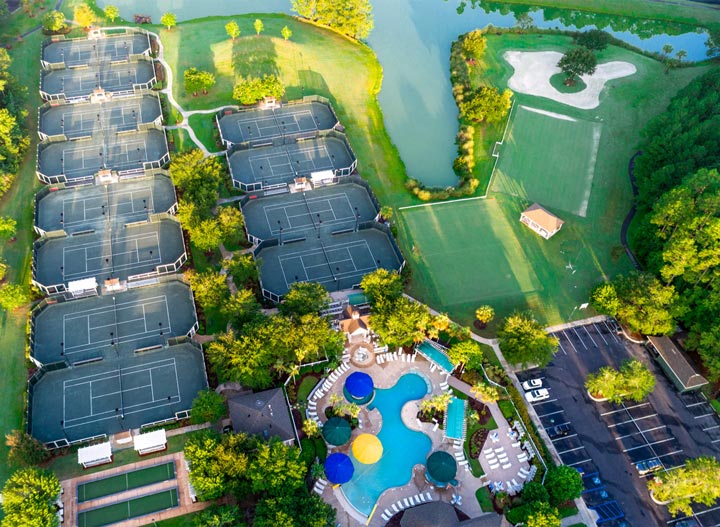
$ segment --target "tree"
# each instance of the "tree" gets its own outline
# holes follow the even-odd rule
[[[193,210],[190,216],[195,219],[189,223],[196,223],[201,220],[210,218],[218,198],[218,188],[224,174],[222,166],[216,156],[205,157],[200,149],[194,149],[174,155],[170,167],[170,171],[173,182],[182,193],[181,201],[192,205]],[[182,219],[184,228],[189,228]]]
[[[424,412],[430,412],[434,411],[445,412],[449,404],[452,399],[452,394],[448,392],[443,392],[445,393],[438,394],[426,399],[423,399],[420,404],[420,410]]]
[[[235,205],[221,206],[217,218],[222,232],[223,241],[226,243],[236,242],[239,238],[244,237],[244,219],[239,209]]]
[[[2,282],[5,278],[7,273],[8,267],[7,263],[4,259],[0,258],[0,282]]]
[[[198,272],[192,269],[185,272],[185,278],[189,283],[193,291],[194,298],[203,309],[208,309],[219,308],[226,302],[230,295],[230,292],[226,282],[225,276],[212,269],[209,269],[203,272]]]
[[[707,48],[706,53],[707,57],[713,57],[720,53],[720,31],[715,30],[711,30],[708,34],[708,38],[705,44]]]
[[[479,399],[486,404],[492,404],[497,402],[502,397],[498,387],[485,382],[479,382],[471,387],[471,391],[475,397]]]
[[[114,5],[108,4],[104,9],[104,14],[106,18],[110,20],[113,24],[115,20],[120,17],[120,11],[118,7]]]
[[[391,219],[393,215],[393,211],[392,207],[388,206],[382,206],[380,210],[380,215],[383,221],[388,222],[386,221],[392,220]]]
[[[261,306],[256,299],[252,290],[246,289],[240,289],[235,293],[233,293],[223,306],[222,311],[228,317],[233,328],[240,330],[246,324],[256,321],[261,316]]]
[[[685,57],[687,56],[687,52],[684,50],[679,50],[676,54],[677,63],[680,64]]]
[[[490,322],[494,318],[495,312],[491,306],[487,305],[482,305],[477,308],[475,312],[475,317],[480,323],[484,325]]]
[[[26,288],[18,284],[5,284],[0,287],[0,308],[1,308],[7,311],[12,311],[30,302],[30,298]]]
[[[545,481],[545,486],[549,495],[551,505],[558,506],[570,500],[578,498],[584,489],[581,475],[575,468],[565,465],[549,467]]]
[[[193,520],[194,527],[246,527],[243,519],[244,513],[243,509],[234,505],[222,505],[214,504],[209,507],[197,513]]]
[[[266,493],[270,495],[286,494],[300,488],[304,483],[304,478],[307,468],[300,456],[299,449],[287,446],[278,440],[274,440],[269,443],[260,444],[248,467],[248,476],[251,481],[253,493]]]
[[[535,364],[542,368],[549,363],[558,348],[559,340],[547,334],[542,326],[528,313],[516,313],[509,316],[503,321],[497,334],[500,347],[509,363],[522,365]]]
[[[712,506],[720,497],[720,463],[716,458],[707,456],[688,460],[684,466],[668,471],[661,472],[648,482],[648,487],[654,499],[660,502],[667,502],[668,510],[673,515],[677,515],[680,511],[687,515],[692,515],[692,504],[697,503]]]
[[[482,363],[482,350],[479,344],[473,340],[466,340],[455,344],[450,347],[447,352],[448,357],[453,364],[463,363],[468,369],[479,369],[479,367]]]
[[[531,511],[524,524],[527,527],[561,527],[561,517],[556,507],[554,507],[548,503],[544,502],[534,502],[530,508]]]
[[[287,25],[286,25],[282,28],[281,33],[282,36],[285,41],[289,40],[292,36],[293,33]]]
[[[48,459],[51,456],[44,444],[28,434],[19,430],[13,430],[6,435],[6,444],[9,448],[8,461],[11,465],[18,467],[37,465]]]
[[[375,271],[364,276],[361,282],[361,288],[371,304],[375,307],[387,304],[392,304],[402,296],[403,288],[402,278],[397,272],[388,270],[383,268],[380,268]]]
[[[251,254],[235,254],[230,261],[226,262],[228,273],[232,276],[234,284],[239,288],[249,288],[258,283],[258,273],[256,263]]]
[[[162,25],[166,27],[169,32],[172,27],[176,26],[177,22],[175,13],[169,12],[165,12],[161,17],[160,21]]]
[[[673,65],[673,60],[670,56],[674,50],[673,46],[669,44],[662,45],[662,50],[663,56],[662,60],[666,67],[665,71],[666,75],[669,71],[669,70]]]
[[[285,89],[280,80],[276,75],[266,75],[261,78],[250,78],[240,81],[234,86],[233,93],[233,98],[242,104],[246,105],[253,104],[265,97],[272,97],[279,98],[284,95]]]
[[[302,429],[306,436],[310,438],[318,437],[321,432],[320,427],[316,421],[312,419],[305,419],[302,423]]]
[[[525,484],[522,490],[521,496],[524,503],[545,502],[549,502],[549,495],[547,490],[540,482],[534,481],[530,481]]]
[[[65,18],[64,14],[58,11],[54,10],[46,13],[43,18],[42,23],[43,29],[48,32],[56,32],[60,31],[65,28]]]
[[[468,57],[479,59],[484,55],[487,43],[482,30],[476,29],[465,34],[465,35],[462,39],[462,46],[463,50]]]
[[[260,34],[264,29],[264,25],[261,19],[256,19],[253,24],[253,26],[256,32],[256,35],[259,36]]]
[[[20,469],[12,474],[5,484],[2,493],[3,498],[2,506],[5,516],[1,525],[11,527],[57,527],[59,523],[54,504],[60,494],[61,487],[57,477],[52,472],[32,467]]]
[[[534,21],[527,11],[516,15],[516,21],[515,25],[522,31],[527,31],[535,27]]]
[[[190,236],[190,240],[195,247],[203,252],[207,252],[217,248],[222,243],[223,237],[223,233],[220,225],[216,218],[210,218],[200,221],[193,225],[186,227]]]
[[[228,35],[233,41],[240,36],[241,32],[238,24],[234,19],[225,25],[225,30]]]
[[[334,508],[326,503],[318,496],[309,494],[306,489],[297,489],[291,493],[275,496],[264,496],[257,504],[253,523],[254,527],[333,527],[336,523],[336,512]]]
[[[508,88],[501,93],[498,89],[490,86],[481,86],[469,92],[468,92],[458,104],[460,112],[465,118],[471,121],[479,122],[496,123],[501,121],[507,114],[511,106],[513,93]]]
[[[370,324],[373,329],[387,345],[392,347],[403,346],[408,346],[422,341],[426,336],[432,317],[428,309],[425,305],[412,301],[404,297],[400,297],[391,306],[384,307],[380,310],[374,308],[370,320]]]
[[[594,288],[591,300],[593,307],[601,313],[616,317],[633,331],[649,335],[666,335],[673,332],[676,324],[675,319],[683,314],[684,310],[674,286],[670,285],[665,285],[648,273],[635,273],[625,276],[620,275],[604,287]]]
[[[370,0],[340,0],[332,1],[302,0],[293,0],[292,8],[299,16],[327,26],[340,33],[355,39],[363,39],[368,37],[374,25],[372,13],[372,6]]]
[[[278,307],[281,314],[290,317],[297,317],[312,313],[317,314],[326,309],[329,303],[330,299],[328,292],[322,284],[315,282],[296,282],[291,285],[289,291],[284,297],[282,302]]]
[[[619,403],[627,399],[639,402],[643,400],[653,391],[655,384],[655,377],[646,366],[637,360],[625,360],[618,371],[608,365],[594,373],[587,376],[585,386],[590,393],[605,398],[614,403]]]
[[[191,424],[200,424],[208,422],[213,423],[226,416],[228,412],[224,396],[211,389],[207,389],[199,392],[192,403],[191,418]]]
[[[16,227],[17,223],[16,220],[10,217],[0,217],[0,240],[6,240],[12,238],[16,235]]]
[[[593,29],[591,30],[579,33],[576,38],[576,42],[578,45],[586,48],[592,50],[600,51],[606,49],[610,40],[610,36],[607,32],[597,29]]]
[[[591,75],[595,72],[597,65],[597,59],[592,50],[584,47],[576,47],[566,52],[560,60],[557,65],[566,75],[565,85],[570,86],[575,84],[575,77],[585,75]]]
[[[202,89],[203,94],[207,94],[209,89],[210,89],[215,85],[216,81],[215,75],[210,72],[206,71],[198,71],[198,78],[201,91]]]
[[[84,3],[75,7],[74,12],[74,19],[80,26],[84,28],[88,28],[94,24],[96,20],[96,15],[92,8],[88,4]]]
[[[196,97],[202,86],[201,81],[199,77],[199,72],[195,67],[186,69],[183,73],[183,78],[185,91],[191,94]]]

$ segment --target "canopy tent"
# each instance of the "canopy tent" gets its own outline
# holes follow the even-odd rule
[[[110,442],[107,442],[78,449],[78,463],[83,465],[84,468],[86,468],[112,462],[112,451]]]
[[[382,457],[383,451],[383,445],[377,437],[371,434],[366,433],[358,436],[352,444],[352,452],[358,462],[365,464],[374,464]]]
[[[453,480],[457,472],[457,464],[452,455],[444,451],[436,451],[429,456],[426,463],[426,473],[430,478],[432,482],[436,482],[441,485],[445,485]]]
[[[351,428],[350,424],[347,420],[340,417],[332,417],[323,425],[322,433],[325,439],[329,444],[337,446],[345,444],[350,438],[351,432]]]
[[[371,376],[363,372],[355,372],[348,376],[345,382],[345,388],[352,397],[358,399],[362,399],[369,396],[373,392],[374,384]]]
[[[325,473],[328,480],[335,484],[342,484],[350,481],[354,473],[354,466],[351,459],[346,454],[340,453],[334,453],[329,455],[324,463]]]
[[[167,447],[167,442],[165,429],[155,431],[134,436],[134,449],[141,455],[163,450]]]

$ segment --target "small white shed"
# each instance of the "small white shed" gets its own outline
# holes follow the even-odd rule
[[[78,463],[87,468],[112,462],[112,451],[110,442],[108,442],[81,448],[78,451]]]
[[[138,453],[139,455],[143,455],[167,449],[167,441],[165,429],[155,431],[134,436],[134,448]]]

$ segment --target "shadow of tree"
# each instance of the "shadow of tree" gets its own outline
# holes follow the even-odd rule
[[[272,74],[279,75],[279,70],[277,66],[277,53],[273,39],[265,36],[257,36],[253,35],[240,38],[233,42],[232,57],[232,63],[236,78],[260,77]]]

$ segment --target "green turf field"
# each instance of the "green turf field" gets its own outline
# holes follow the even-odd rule
[[[522,104],[514,107],[506,137],[499,151],[499,158],[492,182],[491,192],[501,192],[532,202],[538,202],[550,209],[557,209],[586,217],[603,126],[601,122],[575,118]]]
[[[100,527],[104,526],[175,507],[179,506],[178,493],[176,488],[153,494],[78,513],[78,527]]]
[[[503,317],[515,310],[531,309],[540,322],[550,325],[591,315],[578,307],[588,301],[589,289],[605,278],[629,271],[632,267],[620,243],[620,228],[633,200],[626,170],[642,128],[650,118],[663,110],[676,91],[707,70],[708,66],[678,69],[665,74],[662,63],[622,48],[610,47],[597,55],[599,63],[615,60],[629,61],[637,67],[635,75],[610,81],[596,109],[582,110],[544,98],[515,93],[515,105],[487,199],[405,209],[399,211],[397,223],[405,254],[413,274],[408,293],[462,323],[471,324],[476,306],[487,303],[496,309],[496,318],[487,331],[492,332]],[[477,83],[487,82],[500,87],[505,87],[514,69],[501,57],[506,50],[535,51],[567,49],[572,40],[562,35],[512,34],[489,34],[483,63],[475,73]],[[520,212],[536,200],[566,221],[561,231],[549,240],[544,240],[519,222]],[[524,106],[543,112],[529,111]]]
[[[157,483],[175,478],[175,466],[174,462],[171,462],[149,467],[134,471],[128,472],[78,485],[77,491],[78,501],[80,503],[98,498]]]

